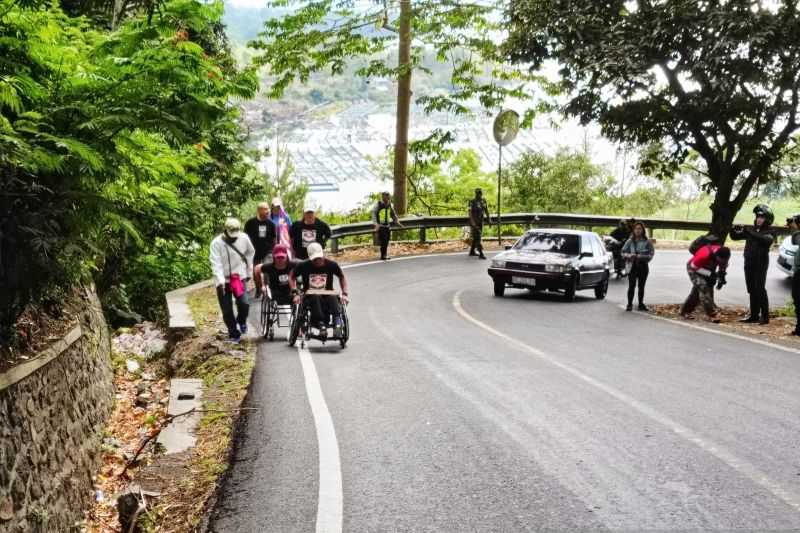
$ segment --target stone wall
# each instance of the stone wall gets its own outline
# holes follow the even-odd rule
[[[85,509],[94,492],[92,477],[98,466],[103,426],[113,407],[114,393],[110,355],[110,335],[96,296],[93,292],[86,291],[81,297],[85,302],[78,326],[49,349],[28,362],[0,375],[0,533],[77,531]]]

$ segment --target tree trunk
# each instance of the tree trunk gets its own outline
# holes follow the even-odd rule
[[[407,189],[408,147],[408,139],[410,112],[411,90],[411,61],[410,57],[411,47],[411,0],[400,0],[399,49],[399,58],[398,65],[401,73],[398,79],[397,104],[396,139],[394,157],[394,206],[399,216],[406,213],[407,204],[406,193]]]
[[[736,216],[736,211],[734,210],[730,200],[725,193],[716,192],[713,205],[711,203],[711,232],[725,242],[733,226],[733,220]]]

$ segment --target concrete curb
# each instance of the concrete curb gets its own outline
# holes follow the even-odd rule
[[[188,294],[196,290],[206,288],[213,286],[213,280],[209,279],[169,292],[165,294],[169,315],[168,326],[169,330],[173,331],[180,330],[194,330],[196,326],[187,300]]]
[[[48,348],[44,350],[32,359],[26,362],[13,367],[5,373],[0,374],[0,390],[5,389],[23,380],[53,360],[84,336],[82,328],[79,324],[66,334],[63,339],[58,340]]]

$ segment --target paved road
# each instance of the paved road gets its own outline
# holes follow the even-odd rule
[[[505,298],[493,298],[485,264],[460,256],[438,256],[351,269],[353,338],[345,351],[313,345],[308,353],[289,348],[283,343],[261,344],[249,402],[260,410],[249,413],[233,466],[210,524],[213,532],[462,532],[700,530],[800,531],[800,354],[793,353],[627,313],[618,308],[625,288],[615,284],[607,301],[595,301],[590,291],[570,305],[548,295],[535,297],[509,290]],[[680,301],[689,287],[681,266],[686,254],[664,252],[654,262],[650,301]],[[743,301],[738,262],[722,301]],[[779,275],[769,280],[774,302],[783,298],[788,290]],[[325,422],[328,413],[335,429],[335,441]],[[314,393],[317,376],[323,402]]]

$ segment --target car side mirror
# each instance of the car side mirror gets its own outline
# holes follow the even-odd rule
[[[579,257],[580,258],[592,257],[594,256],[593,252],[582,252]]]
[[[511,245],[505,245],[505,250],[511,250],[513,246]]]

